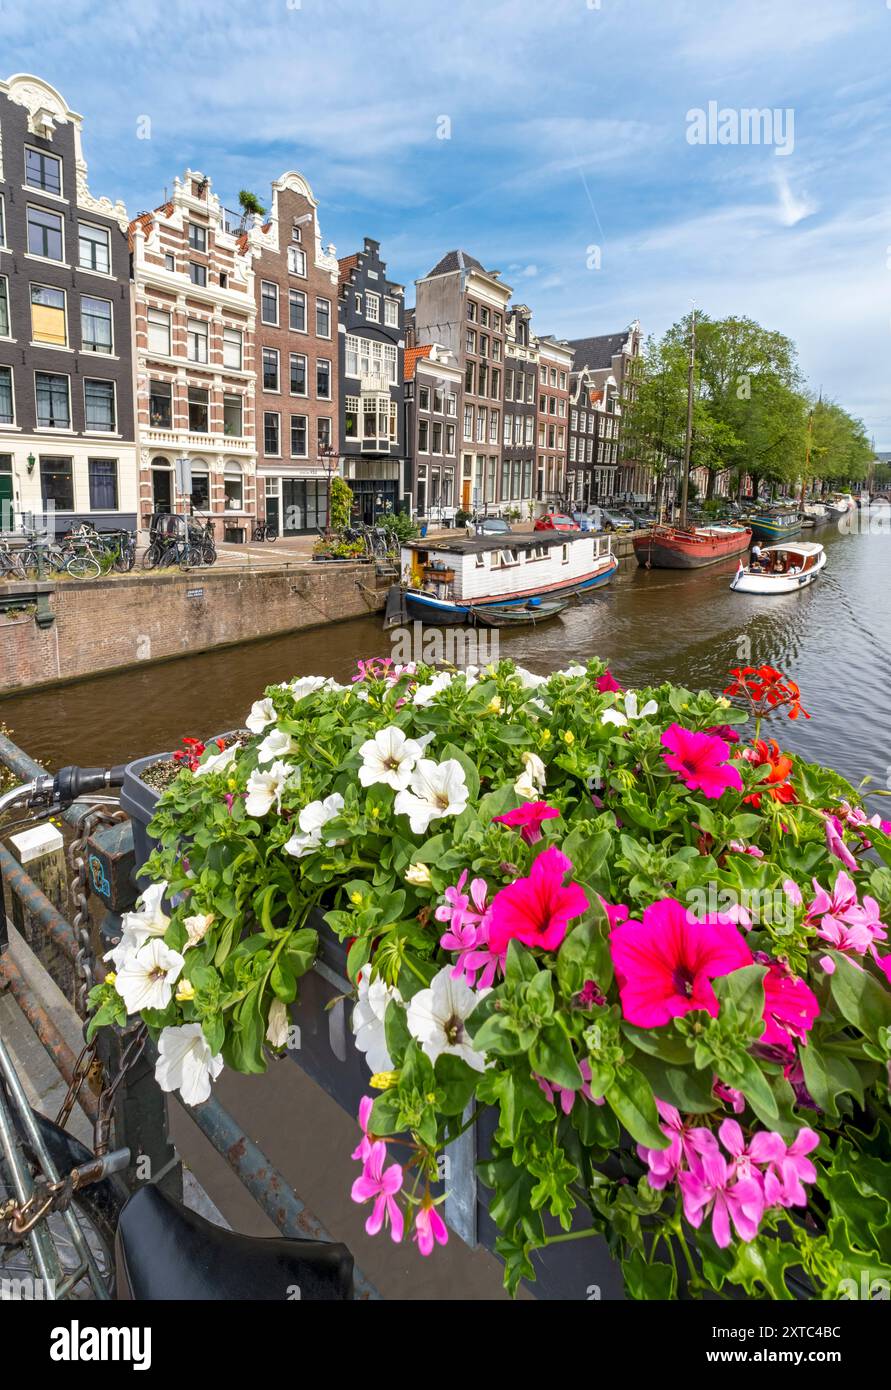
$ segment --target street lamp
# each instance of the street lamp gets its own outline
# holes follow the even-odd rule
[[[338,456],[333,446],[319,445],[317,453],[318,462],[325,464],[327,475],[326,520],[326,535],[330,529],[331,511],[331,489],[333,477],[337,466]]]

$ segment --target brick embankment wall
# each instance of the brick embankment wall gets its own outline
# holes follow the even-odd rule
[[[139,575],[52,585],[48,606],[54,620],[42,628],[30,611],[17,616],[0,612],[0,692],[81,677],[102,671],[163,659],[366,615],[384,608],[389,581],[377,579],[368,565],[309,564],[284,570],[243,571],[205,570],[187,575]],[[21,599],[26,585],[0,585],[0,610],[9,598]]]

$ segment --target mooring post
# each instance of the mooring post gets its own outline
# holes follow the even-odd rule
[[[47,821],[11,836],[9,842],[11,853],[37,887],[64,918],[68,916],[68,890],[63,836],[56,826]],[[61,991],[72,1004],[76,1004],[76,982],[73,958],[61,950],[59,945],[40,918],[30,910],[26,896],[17,892],[14,885],[10,884],[11,918],[15,926]]]

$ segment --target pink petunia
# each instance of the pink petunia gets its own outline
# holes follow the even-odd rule
[[[794,1055],[796,1042],[803,1042],[820,1013],[818,1000],[805,981],[792,975],[787,966],[777,960],[770,960],[758,953],[755,959],[768,965],[764,980],[765,1003],[764,1010],[765,1027],[759,1041],[764,1045],[780,1047],[788,1056]]]
[[[608,669],[602,675],[598,677],[596,682],[599,693],[622,692],[624,688],[620,684]]]
[[[364,1160],[363,1172],[354,1182],[351,1191],[352,1200],[360,1204],[370,1200],[374,1201],[372,1211],[365,1223],[367,1235],[376,1235],[382,1228],[386,1220],[390,1227],[392,1241],[397,1244],[401,1241],[404,1230],[404,1220],[402,1211],[395,1199],[403,1184],[403,1168],[395,1163],[385,1169],[387,1146],[381,1139],[371,1144],[370,1150]]]
[[[519,878],[499,891],[492,902],[488,941],[489,950],[497,955],[505,951],[510,940],[514,939],[527,946],[549,951],[556,950],[564,939],[569,921],[587,911],[588,903],[583,887],[574,881],[564,885],[564,878],[572,868],[572,861],[555,846],[551,846],[537,857],[527,878]]]
[[[534,844],[542,838],[541,827],[544,821],[559,817],[560,811],[543,801],[527,802],[516,809],[493,817],[493,821],[520,830],[521,836],[527,844]]]
[[[420,1207],[415,1218],[415,1228],[413,1238],[417,1241],[420,1253],[426,1258],[433,1252],[435,1242],[442,1246],[448,1242],[448,1231],[444,1221],[435,1206],[425,1204]]]
[[[612,931],[621,923],[627,920],[629,916],[629,910],[626,904],[609,904],[601,895],[597,895],[607,917],[610,931]]]
[[[662,756],[666,766],[678,775],[690,791],[701,791],[707,799],[718,799],[727,788],[742,791],[743,785],[739,771],[726,761],[731,751],[727,741],[707,734],[688,730],[676,723],[669,726],[661,735],[661,743],[670,751]]]
[[[646,907],[641,921],[629,921],[614,928],[609,943],[617,977],[623,1013],[628,1022],[644,1028],[657,1027],[693,1010],[702,1009],[716,1017],[719,1005],[710,981],[752,963],[752,954],[738,930],[720,915],[699,920],[691,919],[686,908],[675,899],[667,898]]]

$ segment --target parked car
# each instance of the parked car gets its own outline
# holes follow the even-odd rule
[[[627,531],[635,529],[635,523],[631,517],[624,513],[603,509],[603,529],[610,531]]]
[[[494,536],[512,533],[512,527],[505,518],[495,517],[482,517],[475,522],[476,534],[480,536]]]
[[[565,514],[555,513],[549,513],[537,519],[533,529],[537,531],[545,531],[552,530],[561,532],[578,530],[579,526],[573,517]]]

